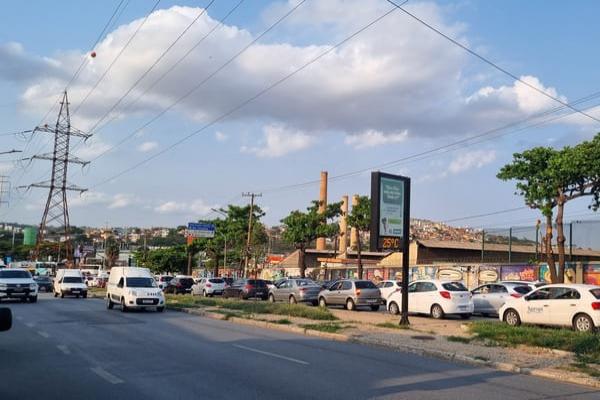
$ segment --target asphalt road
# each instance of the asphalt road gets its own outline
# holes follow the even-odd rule
[[[503,399],[599,399],[600,392],[589,388],[480,368],[355,344],[332,342],[201,318],[177,312],[141,312],[121,313],[118,309],[107,311],[102,301],[93,299],[55,299],[42,294],[37,304],[9,303],[15,316],[13,330],[0,334],[0,399],[111,399],[299,399],[304,398],[337,399],[393,398],[404,399]]]

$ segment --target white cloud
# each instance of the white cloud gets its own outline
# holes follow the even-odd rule
[[[350,135],[345,138],[345,143],[357,149],[370,147],[374,147],[389,144],[402,142],[407,138],[408,132],[404,131],[399,133],[388,133],[390,134],[370,129],[362,133]]]
[[[140,152],[144,153],[149,152],[157,148],[158,147],[158,143],[154,141],[147,141],[137,146],[137,150]]]
[[[113,209],[126,207],[133,204],[137,203],[138,199],[134,196],[129,194],[117,194],[115,195],[114,195],[108,206],[109,209]]]
[[[228,135],[220,131],[216,131],[218,132],[215,132],[215,137],[217,141],[222,142],[226,141],[228,139]]]
[[[167,201],[160,204],[153,209],[158,213],[163,214],[175,214],[198,215],[204,215],[208,214],[211,210],[211,208],[217,208],[217,205],[209,205],[205,203],[202,199],[197,199],[189,202],[183,201]]]
[[[142,201],[133,194],[119,193],[113,195],[109,195],[103,192],[88,191],[90,192],[85,192],[80,195],[69,200],[69,205],[72,207],[81,207],[95,205],[103,205],[110,209],[124,208],[131,205],[138,204]]]
[[[496,150],[477,150],[471,152],[460,154],[452,160],[448,168],[451,173],[455,174],[476,168],[480,168],[493,162],[496,158]]]
[[[285,126],[280,124],[272,124],[264,127],[263,132],[264,137],[260,147],[242,147],[241,151],[245,153],[252,153],[262,158],[274,158],[281,157],[287,154],[305,149],[311,146],[315,142],[315,138],[302,131],[296,130],[292,130]]]
[[[83,143],[80,148],[75,148],[72,150],[76,156],[86,161],[88,161],[92,159],[106,151],[111,147],[111,145],[100,140],[93,138]]]

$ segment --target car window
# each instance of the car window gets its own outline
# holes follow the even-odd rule
[[[316,284],[316,283],[308,279],[299,279],[295,281],[296,286],[302,287],[305,286],[311,286]]]
[[[436,291],[437,289],[436,285],[434,283],[430,282],[420,282],[418,285],[416,292],[427,292]]]
[[[384,287],[387,288],[391,287],[395,284],[392,282],[385,282],[385,283]]]
[[[122,276],[118,282],[117,287],[122,288],[124,283],[124,279]]]
[[[409,293],[414,292],[418,291],[417,290],[417,283],[413,283],[408,286],[408,291]]]
[[[344,281],[342,282],[341,283],[341,290],[348,290],[352,289],[352,282],[348,281]]]
[[[548,288],[542,288],[530,294],[527,298],[527,300],[546,300],[550,297],[550,293]]]
[[[211,283],[219,284],[223,284],[224,282],[224,280],[220,278],[212,278],[208,280]]]
[[[373,282],[371,281],[357,281],[356,280],[355,285],[357,289],[375,289],[377,288]]]
[[[571,288],[561,287],[553,287],[549,289],[550,295],[550,299],[554,300],[575,299],[580,299],[581,296],[577,290]]]
[[[515,291],[515,292],[523,295],[529,293],[531,290],[532,289],[528,286],[517,286],[512,289]]]
[[[31,274],[27,271],[23,270],[0,270],[0,278],[31,278]]]
[[[333,291],[335,290],[339,290],[341,286],[342,282],[335,282],[335,283],[331,285],[329,290]]]
[[[461,291],[468,291],[468,289],[460,282],[445,282],[447,283],[442,283],[442,286],[445,290],[450,291],[456,291],[454,292]],[[430,284],[434,286],[434,291],[436,286],[432,283]]]
[[[508,289],[505,286],[501,285],[491,285],[491,293],[508,293]]]

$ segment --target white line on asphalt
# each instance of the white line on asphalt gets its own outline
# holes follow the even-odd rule
[[[30,328],[32,328],[36,325],[34,323],[30,322],[24,324],[26,325],[26,326]]]
[[[124,381],[117,377],[111,374],[102,368],[100,367],[95,367],[90,369],[99,376],[104,379],[108,382],[112,384],[119,384],[124,382]]]
[[[49,338],[50,335],[47,333],[43,331],[38,331],[37,333],[41,336],[45,338]]]
[[[309,363],[308,362],[292,358],[277,354],[245,346],[241,345],[234,344],[233,346],[241,349],[261,354],[273,357],[304,365],[309,365]]]
[[[66,355],[70,355],[72,353],[66,345],[57,345],[57,348],[61,351]]]

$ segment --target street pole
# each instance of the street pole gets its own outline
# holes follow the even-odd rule
[[[482,238],[481,255],[481,263],[485,262],[484,261],[485,243],[485,230],[482,230]]]
[[[539,248],[538,250],[539,242],[539,232],[541,221],[539,220],[538,219],[536,223],[536,227],[535,252],[535,258],[537,263],[539,260]]]
[[[12,239],[11,252],[13,252],[14,254],[15,240],[15,229],[13,225],[12,234]]]
[[[260,197],[263,195],[259,193],[246,192],[248,193],[242,193],[242,197],[250,197],[251,199],[248,229],[246,246],[245,253],[245,258],[243,276],[246,277],[248,272],[249,265],[250,251],[250,246],[252,237],[253,217],[254,201],[255,197]]]
[[[512,261],[512,227],[510,227],[509,230],[508,250],[508,263],[510,264]]]

